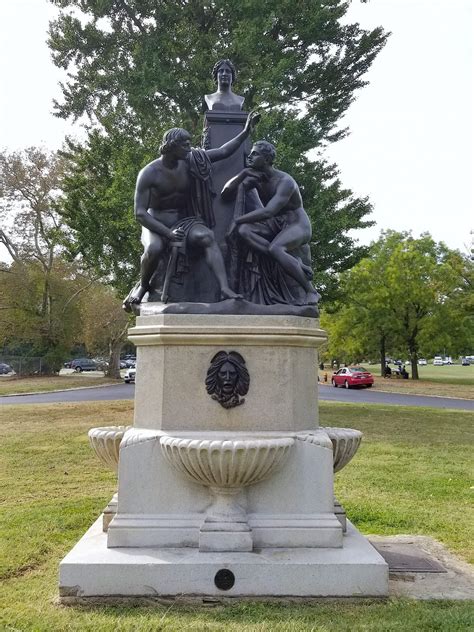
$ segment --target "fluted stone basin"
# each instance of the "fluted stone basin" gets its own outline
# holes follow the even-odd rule
[[[193,481],[209,487],[230,488],[240,489],[246,486],[260,482],[272,474],[278,466],[282,464],[294,442],[293,438],[199,440],[182,438],[162,437],[160,443],[164,455],[171,464]]]
[[[201,440],[166,436],[161,438],[160,443],[163,455],[171,465],[192,481],[208,487],[214,495],[214,502],[208,510],[200,532],[200,550],[211,551],[251,551],[253,546],[245,510],[236,502],[236,497],[244,487],[261,482],[272,475],[284,463],[294,442],[293,438],[205,439]]]
[[[325,427],[321,429],[326,431],[333,445],[333,465],[334,473],[339,471],[348,464],[356,453],[360,445],[363,436],[361,432],[357,430],[348,428]]]
[[[348,464],[358,450],[363,436],[361,432],[355,429],[345,428],[325,427],[321,429],[326,431],[332,443],[333,449],[333,470],[335,474]],[[336,498],[334,498],[334,508],[335,514],[342,526],[343,532],[347,532],[347,523],[345,510]]]
[[[88,433],[89,441],[92,448],[100,460],[108,467],[117,473],[118,469],[119,455],[120,444],[125,433],[131,426],[109,426],[90,429]]]
[[[118,470],[120,444],[125,433],[131,426],[110,426],[106,427],[91,428],[88,433],[89,441],[92,448],[102,463],[103,463],[117,474]],[[106,532],[112,519],[116,515],[118,500],[116,492],[103,511],[103,531]]]

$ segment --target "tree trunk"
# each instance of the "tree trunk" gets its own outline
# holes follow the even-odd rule
[[[115,379],[121,379],[120,370],[120,354],[123,344],[124,343],[120,340],[116,341],[111,341],[109,344],[109,357],[108,366],[105,372],[105,376]]]
[[[411,365],[412,377],[413,380],[419,380],[418,369],[418,351],[416,342],[414,337],[409,342],[409,348]]]
[[[381,373],[381,377],[385,377],[385,371],[386,365],[385,361],[386,355],[386,349],[385,345],[386,341],[386,337],[384,332],[382,332],[380,336],[380,353]]]
[[[418,328],[419,327],[415,326],[408,340],[408,347],[410,355],[411,366],[412,374],[412,380],[419,380],[418,369],[418,347],[417,342]]]

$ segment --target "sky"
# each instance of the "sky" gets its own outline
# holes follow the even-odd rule
[[[362,4],[356,0],[351,6],[347,21],[358,21],[365,29],[380,25],[393,34],[365,77],[370,83],[358,93],[341,124],[350,128],[350,136],[326,149],[328,160],[338,163],[342,184],[361,196],[369,196],[374,208],[370,218],[376,222],[375,227],[351,233],[360,243],[367,244],[386,229],[411,230],[415,238],[427,230],[437,240],[466,253],[474,236],[473,84],[474,72],[472,44],[474,0],[372,0]],[[65,135],[81,135],[78,125],[53,117],[53,98],[60,99],[59,81],[66,79],[63,72],[53,65],[46,43],[48,22],[57,13],[47,0],[0,0],[0,148],[11,151],[35,144],[58,150]]]

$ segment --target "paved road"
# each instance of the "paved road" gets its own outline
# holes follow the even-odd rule
[[[319,393],[320,400],[329,401],[335,401],[351,403],[371,403],[410,406],[416,406],[451,409],[458,409],[474,411],[474,400],[456,399],[454,398],[404,394],[377,391],[372,389],[352,389],[334,388],[330,386],[321,386]]]
[[[0,404],[31,404],[48,403],[71,402],[134,399],[134,385],[120,383],[116,385],[71,390],[29,395],[7,396],[0,397]]]
[[[467,400],[439,397],[398,394],[394,393],[386,393],[369,389],[351,389],[333,388],[329,386],[320,386],[320,400],[327,401],[335,401],[351,403],[372,403],[409,406],[423,406],[437,408],[447,408],[474,411],[474,400]],[[27,404],[111,400],[132,399],[134,395],[134,386],[126,384],[108,386],[41,394],[4,397],[0,397],[0,404]]]

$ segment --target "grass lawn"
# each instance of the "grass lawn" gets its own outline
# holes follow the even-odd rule
[[[107,378],[102,375],[86,375],[82,373],[76,373],[69,375],[64,375],[37,377],[27,377],[5,376],[0,377],[0,396],[16,394],[42,392],[69,389],[81,387],[87,387],[118,383],[118,381]]]
[[[432,381],[456,384],[469,384],[474,385],[474,365],[467,366],[453,365],[434,366],[431,364],[418,367],[420,378]],[[406,368],[411,372],[410,367]]]
[[[59,630],[97,631],[216,630],[255,632],[267,631],[290,632],[299,630],[330,631],[363,630],[376,631],[437,630],[450,632],[472,629],[474,625],[473,604],[464,602],[415,602],[397,599],[387,601],[325,602],[286,605],[247,603],[210,607],[143,605],[61,607],[56,601],[58,563],[100,513],[116,488],[113,474],[104,469],[87,444],[87,430],[92,426],[127,424],[132,420],[132,401],[28,406],[3,406],[0,410],[0,434],[2,445],[1,495],[3,499],[0,530],[0,629],[46,631]],[[470,502],[474,484],[471,479],[474,414],[460,411],[321,403],[321,424],[362,429],[365,436],[360,452],[349,466],[337,475],[336,492],[349,516],[364,533],[392,534],[397,533],[427,534],[437,538],[466,560],[473,562],[474,521]]]

